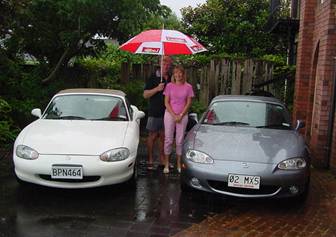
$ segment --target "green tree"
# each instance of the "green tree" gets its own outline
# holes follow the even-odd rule
[[[172,13],[171,9],[165,6],[162,7],[166,7],[166,10],[167,14],[163,16],[153,15],[152,14],[151,20],[150,18],[146,24],[145,23],[144,29],[162,29],[163,26],[166,29],[181,30],[182,28],[181,22],[174,13]]]
[[[58,70],[63,66],[67,65],[70,59],[76,56],[90,53],[93,48],[103,47],[102,40],[95,39],[95,35],[106,36],[122,41],[127,39],[135,33],[140,32],[146,22],[153,16],[167,14],[167,9],[161,6],[159,0],[143,0],[139,1],[127,0],[29,0],[23,9],[14,13],[15,19],[12,25],[12,33],[10,41],[8,45],[13,44],[18,48],[21,53],[28,53],[36,58],[47,76],[43,81],[46,82],[53,78]]]
[[[269,0],[253,0],[249,1],[243,0],[208,0],[206,3],[195,8],[189,7],[182,9],[182,24],[189,33],[196,36],[200,41],[207,45],[210,50],[217,53],[224,53],[233,54],[241,56],[258,56],[273,52],[274,54],[275,45],[274,40],[271,35],[264,32],[264,27],[268,18]]]

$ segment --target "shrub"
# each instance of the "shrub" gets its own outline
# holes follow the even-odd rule
[[[4,99],[0,98],[0,145],[5,147],[12,143],[15,139],[18,133],[19,133],[19,129],[15,127],[14,128],[14,124],[12,120],[8,115],[9,112],[11,112],[11,106]]]

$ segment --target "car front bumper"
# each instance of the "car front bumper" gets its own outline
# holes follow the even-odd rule
[[[252,163],[248,163],[248,167],[242,165],[242,162],[230,161],[220,161],[216,160],[213,164],[200,164],[189,161],[184,158],[182,162],[182,167],[181,181],[192,188],[213,193],[217,193],[230,196],[249,198],[289,197],[298,196],[304,192],[307,187],[309,180],[310,173],[308,168],[301,170],[281,170],[277,169],[275,164]],[[228,187],[228,174],[234,174],[254,176],[260,176],[260,189],[255,189]]]
[[[58,188],[88,188],[115,184],[124,182],[128,180],[132,177],[136,158],[136,154],[132,155],[132,153],[126,160],[115,162],[105,162],[100,160],[99,156],[68,155],[41,155],[35,160],[27,160],[19,158],[14,153],[14,163],[16,176],[23,181],[40,185]],[[51,177],[52,165],[75,166],[82,166],[83,178],[82,180],[64,179],[52,179]]]

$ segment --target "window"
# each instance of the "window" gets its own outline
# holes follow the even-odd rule
[[[115,120],[124,121],[128,120],[125,106],[122,99],[118,97],[101,95],[64,95],[55,97],[46,110],[43,118],[48,119],[59,119],[82,120]]]
[[[279,125],[279,127],[290,127],[290,120],[289,115],[286,109],[281,105],[263,102],[239,101],[218,101],[211,105],[202,123],[217,125],[246,125],[256,127],[261,127]]]

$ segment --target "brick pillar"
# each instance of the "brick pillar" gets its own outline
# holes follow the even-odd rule
[[[295,84],[294,104],[293,113],[293,119],[294,123],[299,119],[305,121],[307,125],[305,129],[310,129],[309,126],[310,118],[307,118],[307,114],[309,106],[310,101],[309,84],[311,79],[311,75],[313,47],[313,38],[315,11],[316,0],[301,0],[300,19],[300,25],[298,45],[297,54],[297,64]],[[304,129],[300,132],[305,133]]]
[[[335,8],[332,6],[331,1],[325,1],[317,7],[316,14],[316,23],[315,33],[320,42],[320,47],[316,78],[315,88],[314,111],[312,117],[312,128],[310,146],[315,159],[314,164],[321,167],[328,167],[329,152],[328,147],[328,128],[332,102],[332,90],[333,80],[334,62],[336,37],[335,14]]]

